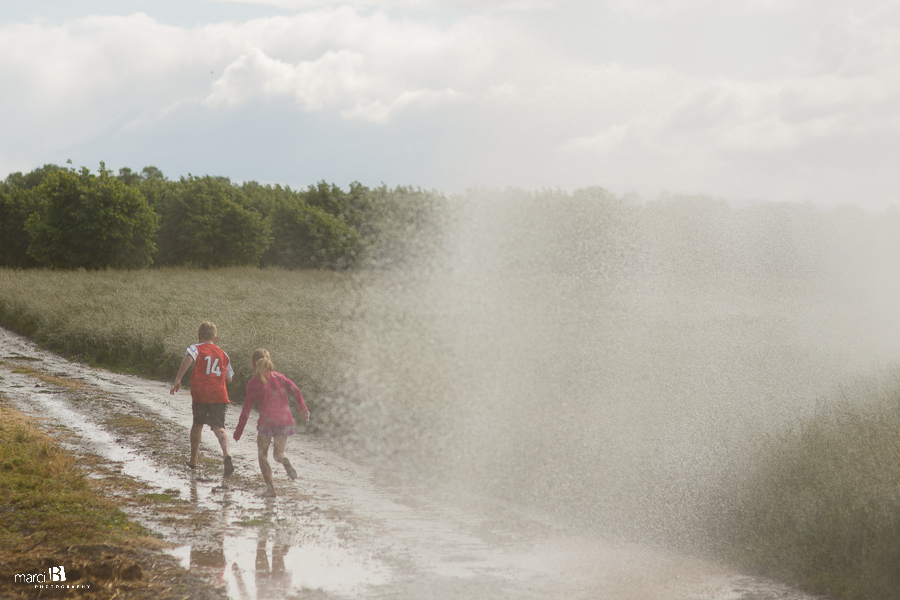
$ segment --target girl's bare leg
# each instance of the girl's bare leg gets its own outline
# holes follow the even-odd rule
[[[271,438],[267,436],[257,435],[258,457],[260,468],[267,488],[264,497],[275,497],[276,493],[273,482],[271,469],[267,457],[268,450]]]
[[[297,473],[286,456],[285,451],[287,440],[287,436],[276,436],[275,439],[273,454],[273,459],[283,465],[289,477],[293,480],[297,478]]]

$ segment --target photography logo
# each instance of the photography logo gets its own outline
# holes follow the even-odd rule
[[[64,566],[59,566],[49,568],[47,573],[29,573],[25,574],[21,573],[15,575],[15,581],[21,583],[32,583],[41,584],[53,582],[65,582],[66,579]]]
[[[33,585],[37,589],[91,589],[93,584],[89,582],[83,583],[75,583],[67,582],[67,576],[64,566],[56,566],[48,568],[46,572],[19,573],[14,575],[14,581],[17,583]]]

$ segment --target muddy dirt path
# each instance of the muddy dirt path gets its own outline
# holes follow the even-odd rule
[[[232,478],[223,479],[220,448],[209,430],[204,431],[200,467],[194,472],[186,466],[191,415],[189,391],[170,396],[167,384],[86,367],[43,351],[25,339],[0,328],[0,388],[19,410],[46,419],[47,424],[68,429],[73,450],[101,455],[112,468],[106,470],[139,483],[145,502],[131,502],[127,510],[137,520],[175,545],[171,551],[183,565],[235,599],[298,598],[496,599],[739,600],[810,600],[807,596],[771,582],[743,576],[718,565],[583,536],[548,521],[498,504],[480,504],[478,509],[453,505],[416,485],[380,485],[369,469],[328,449],[326,441],[309,434],[290,439],[287,454],[301,476],[290,482],[279,465],[273,464],[279,497],[263,500],[252,425],[240,443],[232,443],[236,471]],[[230,434],[238,418],[238,407],[231,407],[225,424]]]

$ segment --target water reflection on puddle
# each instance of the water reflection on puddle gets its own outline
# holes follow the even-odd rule
[[[358,555],[346,547],[325,545],[306,540],[296,543],[290,531],[263,528],[243,535],[225,535],[220,544],[211,546],[197,545],[182,546],[169,551],[180,560],[182,567],[197,573],[216,585],[225,585],[229,597],[239,600],[255,599],[259,600],[278,599],[305,589],[317,590],[336,595],[355,597],[363,593],[368,587],[386,584],[390,579],[390,570],[377,559]]]

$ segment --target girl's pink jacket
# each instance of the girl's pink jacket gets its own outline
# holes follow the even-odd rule
[[[268,380],[264,385],[256,375],[249,380],[242,410],[237,427],[234,432],[234,439],[238,440],[241,436],[254,405],[259,401],[259,415],[257,427],[280,426],[294,425],[295,421],[291,413],[289,404],[288,393],[294,396],[300,410],[304,415],[308,411],[299,388],[289,378],[278,372],[269,372]]]

